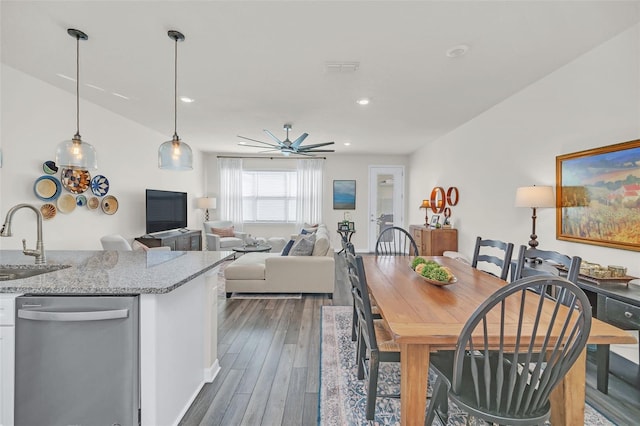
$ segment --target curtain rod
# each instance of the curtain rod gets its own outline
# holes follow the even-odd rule
[[[287,157],[281,156],[283,157],[263,156],[236,156],[218,155],[217,158],[226,158],[249,159],[269,159],[273,160],[284,159],[290,159],[288,160],[295,159],[321,159],[325,160],[328,158],[324,157],[300,157],[302,156],[294,157]]]

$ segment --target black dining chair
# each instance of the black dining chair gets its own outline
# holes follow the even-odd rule
[[[437,412],[447,411],[442,405],[447,396],[462,410],[477,418],[493,423],[515,425],[542,425],[550,418],[550,394],[565,376],[584,349],[590,332],[592,315],[589,300],[582,290],[566,279],[547,275],[539,275],[524,278],[506,285],[498,290],[479,306],[463,327],[453,357],[436,353],[431,356],[431,366],[437,375],[434,393],[428,408],[425,424],[431,425]],[[516,329],[505,325],[505,304],[516,303],[523,307],[528,299],[533,302],[529,310],[535,315],[526,317],[522,308],[519,316]],[[522,329],[537,329],[536,339],[518,339]],[[549,317],[540,307],[544,303],[553,305],[553,314]],[[489,327],[493,330],[499,330],[499,337],[490,341],[487,331]],[[566,296],[568,304],[552,297],[548,294],[562,294]],[[497,314],[500,319],[499,324],[489,324],[488,318],[494,318]]]
[[[375,255],[409,255],[413,256],[419,253],[417,245],[410,233],[402,228],[393,226],[385,229],[379,234],[376,244],[375,251]]]
[[[482,270],[498,277],[503,280],[507,279],[514,247],[512,243],[507,243],[502,241],[489,239],[483,239],[479,236],[477,236],[472,263],[472,267]],[[490,264],[499,269],[499,273],[497,274],[486,268],[486,264]],[[483,262],[483,268],[479,268],[478,263]]]
[[[400,349],[398,344],[394,342],[391,334],[387,327],[384,319],[375,319],[370,301],[364,268],[361,256],[348,253],[347,256],[350,267],[349,278],[352,283],[352,292],[358,318],[358,333],[356,355],[356,359],[358,366],[357,375],[358,379],[367,379],[366,420],[374,420],[376,398],[399,398],[399,394],[378,394],[378,385],[379,363],[384,362],[400,362]]]
[[[518,254],[516,266],[514,273],[513,280],[519,279],[528,276],[544,273],[550,273],[558,275],[559,271],[556,267],[556,265],[560,266],[566,273],[566,279],[576,284],[582,259],[578,256],[570,256],[554,251],[548,251],[535,248],[530,248],[521,244]]]

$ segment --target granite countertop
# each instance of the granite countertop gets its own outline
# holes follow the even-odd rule
[[[72,251],[51,251],[46,251],[47,265],[70,265],[70,267],[22,279],[0,281],[0,293],[65,294],[160,294],[169,292],[212,269],[235,254],[228,251]],[[17,250],[0,250],[0,265],[34,265],[34,259]]]

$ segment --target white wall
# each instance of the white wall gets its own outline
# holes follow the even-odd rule
[[[329,230],[332,237],[332,246],[340,249],[340,238],[337,232],[337,223],[343,220],[344,210],[332,210],[333,180],[356,180],[356,209],[351,212],[352,220],[355,224],[356,230],[352,240],[357,250],[366,251],[368,246],[368,196],[369,192],[368,171],[369,165],[408,165],[409,160],[408,156],[378,155],[338,155],[334,154],[326,158],[324,172],[324,202],[323,219]],[[270,237],[275,236],[282,236],[287,237],[293,233],[300,232],[292,225],[271,225],[267,224],[253,225],[245,224],[244,231],[256,236]],[[205,159],[206,193],[210,196],[217,196],[219,192],[219,184],[217,160],[217,154],[209,153],[204,155]],[[267,170],[272,169],[296,169],[296,161],[279,159],[272,160],[266,159],[245,159],[242,166],[247,169]],[[210,212],[210,218],[217,218],[217,212]]]
[[[87,207],[77,208],[69,214],[58,213],[53,219],[43,222],[45,249],[101,249],[99,238],[104,234],[119,233],[130,240],[145,233],[145,205],[144,190],[148,188],[181,191],[187,192],[189,197],[188,226],[200,230],[202,213],[194,208],[193,198],[201,196],[203,192],[202,156],[194,151],[194,170],[189,172],[171,172],[157,169],[157,149],[161,143],[171,138],[171,133],[161,134],[81,99],[80,110],[80,131],[82,138],[96,147],[99,169],[92,174],[103,174],[110,182],[109,194],[118,198],[119,208],[115,215],[106,215],[101,210],[89,211]],[[1,85],[2,89],[1,110],[2,124],[0,136],[2,141],[3,166],[0,170],[0,214],[3,218],[10,207],[18,203],[32,203],[39,208],[43,203],[33,193],[34,181],[43,174],[42,162],[54,159],[56,146],[60,141],[71,138],[76,129],[75,96],[2,64]],[[28,247],[35,247],[35,215],[26,209],[16,212],[13,223],[13,237],[0,239],[1,249],[21,249],[21,238],[26,238]],[[181,135],[188,143],[188,129],[183,129]]]
[[[426,197],[433,186],[457,186],[460,194],[460,203],[452,209],[452,218],[459,231],[459,250],[471,256],[476,236],[512,241],[516,246],[527,243],[531,230],[531,209],[514,208],[516,187],[532,185],[555,185],[555,156],[636,139],[639,133],[639,30],[636,26],[593,50],[480,115],[459,128],[420,150],[412,156],[409,171],[411,203],[417,205]],[[538,212],[537,231],[540,248],[559,251],[601,264],[626,265],[630,275],[640,276],[639,252],[555,240],[555,209],[542,209]],[[412,223],[422,223],[423,212],[410,210]]]

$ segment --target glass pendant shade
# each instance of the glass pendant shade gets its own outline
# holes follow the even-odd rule
[[[95,149],[90,143],[82,142],[80,138],[74,136],[73,140],[66,140],[58,144],[56,152],[55,161],[56,165],[63,168],[73,169],[94,170],[98,168],[96,153]]]
[[[183,142],[175,135],[173,140],[162,143],[158,152],[158,165],[160,169],[183,171],[193,170],[193,157],[192,150],[189,145]]]

